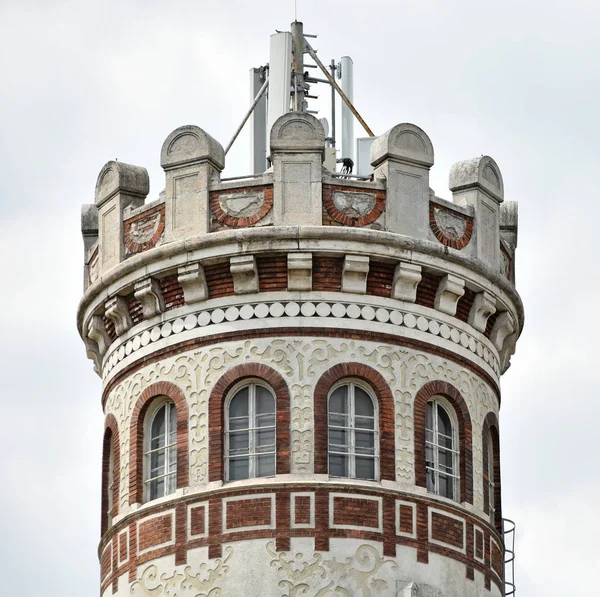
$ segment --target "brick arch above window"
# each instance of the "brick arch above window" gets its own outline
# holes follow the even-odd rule
[[[378,402],[379,418],[379,441],[380,469],[379,480],[395,480],[395,441],[394,402],[392,393],[387,382],[380,373],[365,364],[350,362],[336,365],[324,373],[316,384],[314,394],[315,432],[314,448],[315,452],[315,474],[328,474],[328,425],[327,421],[328,403],[328,397],[332,387],[337,383],[345,379],[360,379],[369,386]]]
[[[143,473],[144,435],[144,421],[149,407],[156,398],[167,397],[174,402],[177,415],[177,488],[188,486],[188,423],[189,417],[187,401],[181,389],[173,383],[165,381],[161,381],[152,384],[140,394],[133,411],[130,430],[130,475],[129,482],[130,486],[129,499],[130,504],[138,503],[143,501]]]
[[[426,435],[425,431],[426,425],[426,410],[428,401],[435,396],[442,396],[450,403],[454,410],[458,421],[458,434],[460,458],[459,468],[460,472],[460,500],[473,504],[473,468],[472,445],[472,426],[470,414],[466,403],[459,391],[450,383],[442,381],[432,381],[425,384],[417,393],[414,403],[414,441],[415,463],[415,481],[417,486],[426,487]]]
[[[488,470],[488,454],[487,445],[488,437],[491,437],[494,459],[493,467],[494,481],[494,502],[496,511],[495,524],[498,531],[502,534],[502,516],[501,493],[500,445],[499,438],[499,428],[497,416],[494,412],[489,412],[486,417],[483,424],[482,441],[483,467],[483,475],[486,475]],[[483,481],[484,493],[484,512],[489,515],[489,486],[484,477]]]
[[[289,474],[290,470],[290,393],[287,384],[281,375],[273,369],[263,364],[253,363],[247,363],[234,367],[221,376],[213,388],[209,400],[209,481],[225,480],[224,471],[224,406],[225,400],[231,389],[245,379],[256,379],[264,381],[273,391],[275,395],[276,413],[276,474]]]
[[[102,471],[101,494],[101,536],[109,529],[109,523],[107,514],[108,506],[108,495],[107,493],[109,481],[108,477],[110,466],[110,445],[112,439],[113,447],[113,473],[112,506],[111,515],[113,519],[118,515],[119,506],[120,474],[120,446],[118,424],[116,418],[110,412],[106,417],[105,421],[102,452]]]

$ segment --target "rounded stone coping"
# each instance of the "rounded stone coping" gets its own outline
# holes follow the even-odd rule
[[[463,323],[448,316],[437,317],[439,313],[426,308],[409,309],[402,302],[392,306],[380,306],[376,304],[364,304],[347,300],[272,300],[265,301],[250,301],[239,304],[219,304],[185,313],[174,313],[170,319],[155,318],[143,326],[139,324],[125,337],[112,343],[104,356],[102,363],[102,376],[105,385],[122,369],[151,354],[156,349],[206,335],[227,333],[228,324],[236,323],[237,329],[247,331],[259,325],[260,329],[275,327],[310,327],[309,322],[316,327],[339,327],[343,330],[353,321],[359,331],[368,323],[378,327],[369,330],[415,339],[424,339],[473,362],[486,371],[498,384],[501,373],[498,354],[492,343],[480,333]]]
[[[84,321],[101,303],[125,288],[132,287],[134,281],[144,277],[166,272],[188,263],[251,253],[307,251],[346,254],[366,254],[386,260],[407,261],[419,264],[421,254],[426,258],[422,261],[444,271],[467,278],[482,286],[495,286],[508,307],[517,318],[519,334],[524,324],[524,313],[522,301],[514,286],[499,272],[494,271],[480,260],[431,241],[377,230],[341,227],[305,226],[289,226],[285,227],[264,227],[222,231],[201,235],[167,243],[131,257],[105,273],[87,289],[78,306],[77,325],[81,336]],[[452,263],[465,271],[458,271],[447,265]]]

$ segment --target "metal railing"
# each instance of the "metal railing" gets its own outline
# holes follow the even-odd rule
[[[502,522],[503,536],[505,549],[504,562],[504,593],[505,597],[508,597],[516,595],[516,588],[514,574],[515,548],[515,544],[516,524],[511,520],[503,517]]]

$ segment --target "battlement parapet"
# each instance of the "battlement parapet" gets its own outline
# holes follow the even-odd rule
[[[245,296],[264,301],[267,293],[311,292],[321,298],[368,296],[375,309],[377,296],[399,301],[398,308],[405,304],[423,307],[460,321],[457,341],[463,340],[474,354],[487,342],[497,354],[489,372],[495,376],[506,369],[523,323],[521,302],[514,288],[514,262],[517,239],[518,214],[516,202],[503,203],[503,184],[499,166],[488,155],[454,164],[450,172],[451,201],[437,197],[429,185],[429,171],[434,163],[433,147],[425,132],[413,124],[398,124],[373,142],[370,158],[375,171],[370,180],[332,173],[323,166],[325,135],[321,123],[309,114],[291,113],[280,118],[271,129],[272,168],[260,175],[234,179],[220,178],[225,164],[223,147],[196,125],[177,128],[166,139],[161,150],[161,164],[166,174],[166,187],[157,200],[145,202],[149,187],[146,169],[115,161],[107,163],[99,174],[94,204],[82,209],[82,233],[84,238],[86,295],[80,309],[80,329],[98,369],[116,347],[146,321],[167,320],[169,311],[209,306],[212,300]],[[347,229],[341,236],[333,231]]]

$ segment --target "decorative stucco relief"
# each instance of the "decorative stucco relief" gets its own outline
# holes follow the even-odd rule
[[[191,566],[186,566],[181,572],[176,569],[171,574],[161,573],[155,564],[151,564],[144,569],[139,580],[133,583],[130,590],[132,597],[218,597],[222,595],[222,589],[215,584],[231,570],[228,564],[234,550],[228,546],[225,551],[226,556],[207,563],[201,563],[197,573],[193,575]]]
[[[390,583],[383,578],[379,578],[380,573],[386,573],[388,577],[390,572],[398,570],[394,559],[382,556],[377,548],[367,544],[359,546],[353,557],[346,557],[340,561],[336,558],[316,552],[306,555],[300,552],[293,554],[286,552],[276,552],[274,543],[270,542],[266,548],[271,558],[270,567],[275,568],[281,580],[278,585],[281,589],[280,597],[299,597],[303,596],[328,597],[374,597],[378,595],[388,595],[391,588]]]
[[[314,469],[314,417],[312,389],[323,373],[337,364],[350,361],[364,363],[374,368],[390,383],[395,403],[396,445],[396,480],[405,484],[414,483],[413,403],[418,390],[429,381],[442,380],[453,384],[462,394],[471,414],[473,431],[474,489],[475,507],[483,508],[481,432],[484,419],[489,411],[497,412],[498,406],[492,390],[479,377],[449,360],[399,347],[374,343],[319,338],[264,339],[235,342],[199,349],[144,367],[115,387],[108,399],[106,411],[114,414],[119,424],[121,447],[120,509],[122,514],[128,503],[129,463],[129,424],[136,399],[147,386],[159,380],[168,380],[179,386],[187,397],[190,414],[190,485],[197,487],[207,483],[208,451],[208,399],[213,386],[224,373],[234,366],[249,362],[266,364],[279,372],[289,385],[291,396],[291,473],[311,473]]]

